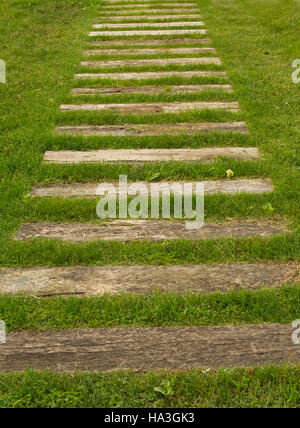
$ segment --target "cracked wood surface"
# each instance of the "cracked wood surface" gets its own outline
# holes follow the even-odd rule
[[[280,364],[285,362],[300,363],[300,347],[293,344],[291,337],[292,333],[292,328],[290,324],[264,324],[258,325],[223,326],[177,327],[143,328],[93,329],[80,329],[76,330],[19,332],[8,334],[6,345],[1,343],[0,362],[0,370],[4,372],[24,370],[28,367],[39,370],[47,368],[58,371],[105,371],[121,369],[131,369],[141,371],[155,369],[187,369],[192,367],[213,368],[217,369],[222,366],[227,368],[240,367],[262,366],[266,364]]]
[[[225,238],[268,237],[279,235],[285,233],[285,228],[280,224],[274,224],[266,222],[247,222],[237,221],[220,224],[206,222],[201,229],[187,229],[185,222],[157,220],[117,220],[107,221],[100,223],[25,223],[17,233],[14,240],[25,241],[35,238],[58,239],[62,241],[77,242],[85,242],[99,240],[108,241],[110,240],[124,242],[143,240],[156,242],[166,240],[186,239],[191,240],[201,240]]]
[[[106,294],[130,293],[135,294],[145,294],[160,290],[166,292],[182,294],[193,293],[227,292],[244,288],[255,290],[264,287],[273,287],[289,283],[300,283],[300,265],[284,264],[237,264],[223,265],[185,265],[163,266],[85,266],[21,268],[0,268],[0,295],[24,295],[41,297],[62,296],[100,296]]]

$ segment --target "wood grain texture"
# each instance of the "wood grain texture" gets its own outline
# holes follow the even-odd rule
[[[174,240],[178,239],[199,240],[226,238],[267,237],[279,235],[285,233],[283,226],[279,224],[271,224],[267,222],[229,222],[222,224],[206,222],[201,229],[186,229],[185,223],[181,222],[157,220],[136,220],[117,220],[107,221],[100,223],[27,223],[23,225],[16,235],[15,240],[22,241],[26,241],[34,238],[57,239],[62,241],[77,242],[86,242],[99,240],[106,241],[110,240],[124,242],[143,240],[157,242],[165,240]]]
[[[147,294],[159,290],[166,292],[181,294],[190,293],[197,293],[226,292],[245,288],[254,290],[264,287],[274,287],[289,283],[300,283],[300,265],[282,264],[233,264],[229,265],[186,265],[164,266],[91,266],[20,268],[0,268],[0,295],[23,295],[41,297],[64,296],[101,296],[105,294],[113,295],[125,292],[135,294]]]
[[[169,72],[141,72],[109,73],[85,73],[75,74],[75,79],[102,79],[125,80],[133,80],[154,79],[172,77],[190,78],[195,77],[218,77],[223,78],[227,77],[226,72],[222,71],[192,71],[182,72],[171,71]]]
[[[146,11],[143,9],[137,9],[127,9],[121,10],[123,9],[113,10],[101,10],[100,12],[101,18],[105,17],[110,19],[115,17],[119,18],[123,18],[129,16],[129,17],[133,16],[138,13],[143,13],[143,14],[147,13],[147,18],[150,16],[154,16],[154,14],[159,15],[155,19],[160,17],[162,13],[167,14],[171,14],[171,16],[176,18],[178,13],[188,14],[192,13],[193,14],[198,14],[195,16],[199,16],[199,10],[195,8],[191,8],[187,9],[186,8],[166,9],[168,8],[157,9],[151,8]],[[141,14],[137,16],[142,17]]]
[[[89,37],[108,36],[112,36],[116,37],[123,36],[139,36],[156,35],[154,36],[161,35],[171,35],[194,34],[198,34],[200,35],[207,34],[207,30],[203,29],[172,29],[170,30],[133,30],[111,31],[107,30],[99,31],[93,31],[89,33]]]
[[[159,113],[174,113],[191,110],[215,110],[220,109],[232,112],[238,112],[240,111],[238,102],[176,102],[170,103],[159,102],[155,103],[139,103],[117,104],[73,104],[61,105],[60,108],[63,111],[101,111],[110,110],[125,114],[136,114]]]
[[[215,132],[237,132],[243,134],[247,134],[248,132],[245,122],[229,122],[227,123],[189,123],[169,124],[129,125],[94,125],[64,126],[56,127],[55,132],[59,134],[94,136],[105,136],[109,135],[114,136],[145,136],[168,135],[193,135],[198,133]]]
[[[248,193],[260,194],[273,191],[274,188],[271,179],[237,179],[231,180],[226,180],[203,181],[204,187],[205,195],[219,194],[237,194],[245,192]],[[97,188],[102,183],[74,183],[70,184],[66,184],[47,186],[37,186],[28,194],[32,196],[45,197],[57,196],[70,199],[75,198],[93,198],[97,197]],[[187,182],[181,181],[171,182],[173,181],[159,182],[143,182],[139,182],[147,189],[148,194],[150,194],[152,189],[157,186],[160,186],[161,191],[168,190],[173,194],[172,185],[180,185],[182,189]],[[119,197],[119,183],[116,181],[109,181],[116,186],[116,196]],[[134,182],[128,182],[129,187]],[[195,193],[195,187],[193,187],[193,193]],[[188,182],[192,183],[196,182]]]
[[[44,162],[61,163],[103,162],[127,162],[131,163],[150,162],[183,161],[188,162],[208,162],[216,160],[219,156],[234,159],[253,160],[260,159],[261,156],[257,148],[241,147],[222,147],[218,148],[184,149],[140,149],[100,150],[78,151],[66,150],[68,151],[45,151],[44,158]]]
[[[156,7],[159,6],[163,11],[163,8],[168,7],[175,8],[193,9],[197,10],[199,9],[195,9],[195,3],[175,3],[171,2],[167,3],[158,3],[146,4],[141,2],[132,4],[134,3],[129,4],[129,3],[126,4],[117,2],[121,4],[109,5],[102,5],[100,9],[105,10],[119,9],[124,11],[127,10],[134,10],[137,8],[145,8],[151,10],[152,7]]]
[[[191,27],[204,26],[204,23],[201,21],[187,21],[183,22],[171,21],[173,22],[157,23],[107,23],[95,24],[91,27],[94,29],[106,29],[111,30],[109,29],[130,28],[136,28],[145,27],[145,29],[151,28],[170,27]]]
[[[131,15],[111,16],[107,16],[107,21],[114,21],[112,22],[127,20],[137,21],[144,20],[152,21],[161,20],[176,19],[180,20],[185,19],[199,19],[201,15],[192,13],[188,14],[166,14],[170,11],[167,11],[163,10],[163,15],[161,14],[162,10],[156,10],[156,12],[160,12],[158,16],[149,16],[147,10],[147,15]],[[153,12],[153,10],[150,11]],[[174,12],[174,10],[171,11]],[[103,19],[103,17],[100,18]]]
[[[225,85],[218,84],[214,85],[182,85],[160,86],[144,86],[122,87],[113,87],[91,88],[73,88],[70,93],[75,96],[78,95],[92,95],[99,94],[103,95],[120,94],[132,94],[136,93],[141,94],[165,94],[188,93],[196,93],[206,91],[218,91],[233,92],[231,85]]]
[[[183,39],[175,39],[169,38],[171,39],[155,40],[135,40],[133,41],[129,40],[97,41],[89,41],[87,45],[94,46],[100,46],[102,47],[108,45],[111,47],[116,46],[124,46],[131,45],[133,49],[136,46],[157,46],[164,47],[171,44],[187,44],[189,45],[194,44],[201,45],[205,44],[206,45],[211,43],[211,40],[207,38],[199,38],[195,39],[189,38]]]
[[[182,327],[97,329],[12,333],[8,335],[6,344],[1,345],[0,362],[0,371],[5,372],[24,370],[28,367],[39,370],[47,368],[58,371],[107,371],[121,369],[131,369],[141,371],[155,369],[188,369],[193,367],[212,368],[218,369],[222,366],[227,368],[261,366],[268,364],[280,364],[285,362],[300,363],[300,347],[293,344],[291,338],[292,330],[291,325],[271,324],[262,325]]]
[[[187,54],[208,53],[206,52],[212,53],[216,53],[215,48],[205,47],[198,47],[192,48],[166,48],[146,49],[148,48],[140,49],[106,49],[102,50],[96,49],[84,51],[84,56],[105,55],[145,55],[178,54]]]
[[[83,61],[79,64],[84,67],[99,68],[107,68],[118,67],[133,66],[137,67],[148,66],[167,66],[171,64],[180,65],[205,65],[209,64],[220,65],[222,64],[219,58],[212,57],[208,57],[200,58],[197,57],[193,58],[178,58],[156,59],[137,59],[115,60],[93,61]]]

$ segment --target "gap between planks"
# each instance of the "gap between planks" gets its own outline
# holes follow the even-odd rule
[[[105,294],[115,295],[120,293],[147,294],[159,290],[165,292],[182,294],[191,293],[197,293],[228,292],[245,288],[255,290],[264,287],[271,288],[285,284],[299,282],[299,266],[287,264],[234,264],[228,265],[216,264],[214,265],[184,265],[162,266],[158,265],[150,266],[92,266],[17,268],[0,268],[0,295],[23,295],[41,297],[64,296],[101,296]]]
[[[236,113],[240,111],[238,102],[176,102],[170,103],[158,102],[156,103],[137,103],[115,104],[69,104],[60,106],[60,110],[63,111],[114,111],[125,114],[136,114],[159,113],[175,113],[192,110],[224,110],[228,112],[232,112]]]
[[[245,160],[258,160],[262,158],[257,147],[217,147],[215,148],[185,149],[139,149],[99,150],[77,151],[68,150],[50,151],[46,151],[44,155],[44,162],[53,163],[82,163],[91,162],[130,163],[159,162],[209,162],[214,161],[220,157]]]
[[[116,220],[106,221],[99,223],[24,223],[14,239],[18,241],[27,241],[34,238],[55,239],[68,242],[114,241],[124,242],[137,241],[143,241],[158,242],[166,240],[172,240],[185,239],[194,241],[197,240],[209,240],[227,238],[270,237],[280,235],[285,233],[285,229],[281,223],[275,224],[265,221],[256,222],[244,221],[234,221],[223,223],[214,223],[206,222],[201,229],[187,229],[184,222],[160,220],[131,220]]]
[[[82,329],[55,331],[31,331],[8,333],[7,342],[1,345],[0,362],[0,372],[21,371],[30,368],[38,370],[49,369],[57,371],[111,371],[128,369],[143,371],[161,369],[189,369],[195,367],[218,369],[222,367],[228,368],[262,366],[267,364],[300,363],[300,347],[294,345],[291,338],[292,328],[290,324],[256,324],[252,325],[181,327]]]

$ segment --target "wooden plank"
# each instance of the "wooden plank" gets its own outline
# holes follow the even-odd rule
[[[171,30],[133,30],[111,31],[107,30],[99,31],[93,31],[89,33],[89,37],[106,36],[111,36],[115,37],[124,36],[145,36],[152,35],[150,36],[156,35],[154,36],[161,35],[172,35],[195,34],[207,34],[207,29],[173,29]]]
[[[273,191],[274,189],[271,179],[264,178],[266,179],[245,179],[223,180],[209,180],[203,182],[205,195],[220,194],[234,194],[245,193],[260,194]],[[73,183],[71,184],[65,184],[46,186],[37,186],[28,194],[32,196],[43,197],[61,197],[70,199],[77,198],[97,198],[97,188],[102,183]],[[143,181],[145,182],[141,182],[147,190],[148,194],[151,194],[151,189],[155,186],[159,185],[161,191],[167,190],[171,189],[170,193],[173,194],[172,186],[179,184],[183,189],[183,185],[187,182],[182,181],[172,182],[155,182],[151,183]],[[117,181],[109,181],[116,186],[116,196],[119,197],[119,187]],[[195,188],[193,185],[193,193],[195,193]],[[128,182],[129,187],[133,182]]]
[[[110,47],[119,46],[123,47],[126,45],[131,45],[132,47],[144,45],[145,46],[155,46],[164,47],[171,44],[189,44],[187,45],[195,44],[199,44],[201,45],[206,44],[210,44],[211,40],[207,38],[199,38],[195,39],[189,38],[182,39],[165,39],[159,40],[155,39],[151,40],[133,40],[135,41],[127,40],[119,40],[89,41],[87,45],[94,46],[98,46],[103,47],[109,45]]]
[[[161,15],[162,10],[159,11],[159,16],[149,16],[147,10],[147,15],[131,15],[111,16],[107,16],[107,20],[112,21],[134,20],[143,20],[147,19],[149,21],[158,20],[179,19],[196,19],[200,18],[200,14],[184,14],[178,15],[180,14]],[[166,11],[163,12],[166,13]]]
[[[118,87],[85,88],[73,88],[70,93],[75,96],[78,95],[93,95],[98,94],[102,95],[121,94],[132,94],[136,93],[141,94],[161,94],[192,93],[196,93],[206,91],[218,91],[233,92],[231,85],[224,85],[219,84],[215,85],[181,85],[159,86],[150,86]]]
[[[139,9],[131,8],[133,9],[117,10],[101,10],[100,13],[101,17],[109,17],[107,18],[116,17],[120,17],[135,16],[136,13],[143,14],[147,14],[147,18],[153,14],[162,15],[160,14],[165,13],[171,14],[172,17],[181,16],[176,14],[180,13],[189,14],[193,13],[198,15],[195,16],[200,16],[197,8],[188,8],[165,9],[167,8],[156,9],[150,8],[146,10],[144,9]],[[141,14],[136,16],[141,17]]]
[[[157,7],[159,6],[162,11],[165,7],[176,8],[193,9],[197,10],[194,3],[175,3],[171,2],[169,3],[159,3],[145,4],[141,3],[133,4],[129,4],[123,5],[125,4],[115,5],[103,5],[101,6],[101,10],[119,10],[117,9],[124,10],[134,10],[137,8],[143,8],[151,10],[152,7]]]
[[[87,104],[61,105],[60,108],[63,111],[103,111],[110,110],[125,114],[136,114],[159,113],[176,113],[191,110],[209,110],[222,109],[231,112],[240,112],[238,102],[180,102],[166,103],[160,102],[162,103],[139,103],[117,104]]]
[[[92,27],[95,29],[104,29],[111,30],[109,29],[130,28],[136,28],[145,27],[145,29],[151,28],[170,27],[189,27],[204,26],[204,23],[201,21],[187,21],[183,22],[171,21],[173,22],[153,23],[108,23],[94,24]]]
[[[275,225],[264,222],[228,222],[223,224],[205,223],[201,229],[187,229],[185,223],[181,222],[158,220],[136,220],[115,220],[98,223],[25,223],[18,232],[15,239],[19,241],[27,241],[34,238],[55,239],[70,242],[111,241],[115,241],[126,242],[143,240],[157,242],[167,240],[185,239],[192,240],[206,240],[226,238],[267,237],[283,234],[284,230],[282,225]]]
[[[238,122],[204,123],[199,122],[197,123],[188,122],[190,123],[167,124],[127,125],[99,125],[101,126],[91,125],[65,126],[56,127],[55,132],[61,134],[75,135],[92,136],[144,136],[167,135],[192,135],[205,132],[236,132],[244,134],[247,134],[248,132],[245,122]]]
[[[186,71],[188,72],[180,71],[176,72],[176,71],[165,72],[140,72],[110,73],[87,73],[75,74],[75,79],[103,79],[126,80],[133,80],[154,79],[172,77],[192,78],[193,77],[215,77],[226,78],[227,76],[226,72],[220,71]]]
[[[300,346],[295,346],[291,340],[292,329],[290,324],[265,324],[259,325],[180,327],[97,329],[85,329],[54,331],[27,331],[10,333],[7,337],[7,343],[1,345],[0,362],[0,372],[25,371],[28,367],[37,370],[51,369],[57,371],[111,371],[129,369],[141,371],[163,369],[180,369],[185,370],[194,367],[219,369],[221,367],[227,368],[260,366],[272,364],[277,365],[289,362],[295,364],[300,363]]]
[[[122,7],[130,5],[132,6],[136,6],[137,2],[128,0],[129,1],[113,0],[105,0],[105,3],[118,3],[118,6]],[[146,4],[150,6],[155,5],[164,5],[164,3],[161,3],[158,1],[140,0],[139,3],[144,4]],[[171,0],[170,2],[169,0],[169,4],[173,6],[180,5],[183,3],[174,2]],[[196,3],[193,1],[188,1],[184,3],[186,4],[184,5],[193,5]],[[101,5],[104,6],[108,6],[106,5]]]
[[[261,157],[257,148],[241,147],[217,147],[215,148],[185,149],[134,149],[106,150],[72,151],[73,150],[61,151],[46,151],[44,155],[44,161],[54,163],[71,163],[94,162],[123,162],[136,163],[151,162],[180,161],[191,162],[189,161],[200,162],[208,162],[216,160],[219,156],[233,159],[252,160],[260,159]]]
[[[97,49],[84,51],[83,53],[85,56],[102,55],[154,55],[159,54],[157,55],[168,54],[189,54],[212,53],[216,53],[216,49],[208,47],[197,48],[193,48],[181,48],[159,49],[107,49],[101,50]]]
[[[83,61],[79,64],[84,67],[99,68],[123,67],[130,66],[140,67],[145,66],[167,66],[171,64],[178,65],[209,65],[207,64],[222,65],[220,58],[210,57],[204,57],[202,58],[196,57],[194,58],[180,58],[148,59],[136,59],[116,60],[94,61]]]
[[[42,297],[63,296],[101,296],[105,294],[117,294],[125,292],[135,294],[146,294],[159,290],[172,293],[199,293],[226,292],[243,288],[255,290],[264,287],[273,287],[293,282],[299,282],[299,265],[279,264],[233,264],[229,265],[186,265],[164,266],[93,266],[18,268],[0,268],[0,295],[22,295]]]

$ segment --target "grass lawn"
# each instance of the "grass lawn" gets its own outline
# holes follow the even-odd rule
[[[300,144],[299,107],[300,85],[292,82],[292,61],[300,57],[300,0],[197,0],[201,15],[218,56],[222,59],[222,66],[202,65],[201,70],[227,70],[228,80],[218,77],[184,79],[180,77],[126,81],[73,79],[75,73],[93,72],[100,73],[139,71],[192,71],[200,67],[173,65],[93,69],[80,66],[83,50],[103,48],[88,45],[87,33],[96,22],[100,23],[99,2],[95,0],[31,0],[2,0],[0,7],[0,56],[7,64],[7,84],[0,84],[0,266],[22,267],[37,266],[233,263],[238,262],[300,262]],[[211,241],[133,242],[129,243],[115,242],[65,243],[40,239],[27,242],[15,242],[12,238],[22,223],[32,221],[55,222],[97,222],[95,201],[82,199],[66,200],[59,198],[42,199],[25,195],[34,185],[115,180],[121,174],[128,174],[128,180],[207,180],[226,178],[226,169],[232,169],[236,178],[270,177],[275,185],[274,193],[259,195],[218,195],[205,197],[205,215],[207,220],[242,219],[267,219],[285,223],[291,232],[276,237],[243,239],[220,239]],[[67,407],[76,406],[149,407],[153,406],[170,407],[231,407],[300,407],[299,367],[284,366],[203,373],[199,371],[145,373],[119,372],[112,374],[56,374],[52,372],[0,375],[0,407]],[[205,296],[179,296],[159,294],[148,296],[128,296],[70,299],[53,298],[45,300],[17,297],[0,297],[0,318],[5,320],[9,330],[97,327],[184,325],[206,325],[274,322],[289,323],[300,317],[299,286],[288,284],[278,289],[238,292]],[[64,165],[42,164],[44,150],[81,150],[111,148],[198,148],[208,146],[228,146],[259,147],[263,160],[253,162],[219,159],[209,164],[162,163],[157,165]],[[52,135],[56,125],[196,122],[200,121],[217,122],[246,120],[250,135],[216,133],[193,136],[119,137],[91,137]],[[200,101],[239,101],[243,113],[215,111],[187,112],[176,114],[123,115],[109,112],[60,112],[59,104]],[[166,93],[155,95],[103,95],[72,97],[69,90],[75,87],[130,86],[158,84],[166,87]],[[169,85],[230,83],[235,93],[210,93],[170,94]],[[121,51],[111,59],[143,59],[145,55],[134,56],[122,55],[122,49],[130,48],[131,38],[128,43],[115,48]],[[153,391],[156,386],[165,386],[170,383],[172,392],[169,396]],[[188,47],[179,35],[170,47]],[[92,40],[105,41],[105,49],[113,45],[110,37],[97,37]],[[108,55],[99,55],[86,60],[107,60]],[[172,57],[212,56],[192,53]],[[148,41],[162,38],[148,35]],[[192,40],[207,37],[190,35]]]

